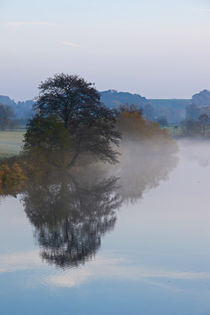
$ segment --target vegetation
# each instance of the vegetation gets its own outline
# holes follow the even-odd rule
[[[163,129],[161,129],[159,124],[155,122],[145,120],[141,112],[133,106],[129,107],[121,107],[121,109],[118,118],[118,128],[122,135],[123,141],[135,141],[140,145],[142,141],[152,141],[157,143],[158,139],[159,140],[163,141],[168,144],[171,140],[167,132]]]
[[[207,139],[210,135],[210,119],[208,115],[206,114],[203,114],[199,115],[198,119],[186,119],[182,122],[181,127],[181,136],[200,137],[207,137]]]
[[[2,179],[1,183],[3,188],[8,182],[12,185],[22,184],[26,178],[36,178],[46,176],[58,170],[64,172],[68,170],[87,165],[97,161],[115,163],[125,158],[125,152],[130,153],[134,148],[129,147],[126,143],[131,142],[138,148],[137,157],[143,145],[147,142],[147,150],[148,154],[156,154],[161,150],[165,152],[176,152],[176,147],[165,130],[161,129],[159,124],[149,120],[145,120],[141,111],[134,106],[121,106],[118,111],[111,110],[101,104],[99,94],[91,83],[87,83],[84,79],[75,76],[60,74],[48,79],[44,82],[40,84],[40,93],[34,106],[36,114],[28,123],[26,132],[24,138],[24,145],[23,150],[19,156],[12,158],[3,160],[0,167],[0,175]]]
[[[112,146],[119,146],[120,134],[116,129],[116,120],[115,113],[100,103],[100,97],[98,93],[91,83],[88,83],[83,79],[76,76],[61,74],[48,79],[40,85],[40,94],[34,107],[38,114],[28,123],[25,139],[25,150],[34,149],[37,143],[37,136],[42,145],[48,148],[52,145],[55,150],[53,136],[48,144],[48,137],[41,139],[43,134],[39,132],[40,127],[44,129],[45,134],[48,133],[47,129],[51,130],[56,128],[56,126],[49,127],[49,123],[56,124],[59,129],[59,135],[64,139],[68,133],[69,149],[72,153],[68,162],[68,167],[73,166],[79,156],[83,153],[89,153],[97,159],[110,162],[117,162],[117,153]],[[46,141],[45,145],[42,141]],[[61,136],[62,131],[63,135]]]
[[[106,91],[98,92],[101,98],[101,102],[109,108],[118,110],[121,105],[126,104],[130,105],[134,104],[139,108],[137,109],[142,109],[143,114],[146,119],[156,121],[162,116],[166,117],[169,124],[177,124],[179,125],[181,121],[187,118],[191,119],[193,117],[187,117],[186,112],[190,104],[194,104],[198,108],[199,112],[197,119],[200,114],[205,113],[210,114],[210,91],[204,90],[197,94],[193,95],[191,99],[148,99],[138,94],[134,94],[126,92],[119,92],[115,90],[110,90]],[[32,118],[33,114],[33,108],[34,100],[29,100],[16,103],[7,96],[0,96],[0,104],[8,106],[12,109],[16,116],[20,125],[25,126],[28,120]]]
[[[165,116],[161,116],[157,119],[157,123],[161,126],[164,127],[168,125],[168,122],[166,117]]]
[[[0,129],[2,130],[15,128],[17,125],[17,120],[15,120],[15,115],[12,109],[8,106],[0,104]]]
[[[55,77],[46,84],[41,84],[41,92],[36,105],[37,114],[28,124],[24,139],[24,149],[19,155],[2,160],[0,164],[0,192],[1,196],[11,195],[15,196],[20,192],[25,211],[28,218],[35,228],[35,236],[41,248],[41,255],[42,259],[61,268],[68,267],[74,267],[84,263],[98,252],[101,242],[101,237],[115,227],[116,217],[116,212],[123,202],[134,201],[141,198],[147,188],[157,186],[161,180],[167,178],[168,174],[176,164],[176,160],[173,154],[177,149],[175,143],[157,123],[144,119],[142,112],[134,106],[123,106],[117,111],[108,110],[101,104],[96,91],[88,84],[77,77],[67,77],[68,84],[64,81],[58,90],[58,81],[66,77],[62,75]],[[79,147],[79,154],[74,161],[74,157]],[[56,96],[52,97],[52,90]]]
[[[0,163],[0,195],[6,195],[10,194],[11,195],[15,195],[21,191],[26,179],[27,179],[25,171],[23,165],[23,161],[20,162],[16,157],[12,158],[8,158],[4,160]]]

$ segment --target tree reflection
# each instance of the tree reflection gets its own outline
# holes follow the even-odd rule
[[[124,144],[122,147],[122,156],[118,171],[119,179],[120,193],[124,201],[128,201],[133,202],[143,197],[143,193],[147,190],[154,188],[159,186],[160,182],[167,179],[170,173],[177,165],[178,161],[178,157],[176,156],[174,147],[170,147],[164,143],[158,143],[154,141],[151,142],[147,141],[142,141],[140,146],[134,141],[124,142]]]
[[[62,267],[73,266],[77,266],[89,259],[95,254],[101,243],[101,237],[108,231],[114,227],[116,220],[116,209],[121,205],[121,198],[117,190],[117,179],[113,177],[106,179],[101,179],[86,173],[85,176],[74,177],[64,174],[62,176],[50,178],[34,186],[34,182],[30,184],[23,197],[26,212],[29,219],[36,229],[35,235],[42,250],[41,254],[42,258],[52,264]]]
[[[90,162],[74,168],[70,171],[66,169],[49,167],[47,163],[36,172],[28,173],[21,182],[15,176],[13,180],[5,180],[2,186],[1,195],[12,195],[21,194],[26,214],[35,229],[35,237],[41,249],[41,257],[50,264],[63,268],[75,267],[85,262],[95,255],[100,246],[103,235],[114,228],[116,220],[117,209],[124,203],[133,202],[143,197],[145,191],[159,185],[161,180],[166,180],[170,172],[177,165],[177,160],[174,147],[159,138],[154,141],[145,141],[137,142],[124,140],[121,147],[121,158],[119,163],[113,166]],[[22,173],[16,173],[22,180]]]
[[[70,267],[77,266],[93,257],[99,248],[101,243],[101,237],[107,232],[114,228],[116,220],[116,210],[121,206],[123,202],[134,201],[142,197],[145,190],[159,185],[160,181],[166,179],[168,174],[175,166],[177,161],[173,154],[167,154],[163,155],[159,152],[155,154],[149,154],[148,149],[145,145],[143,153],[134,149],[135,145],[131,150],[126,147],[121,163],[117,168],[107,169],[101,166],[91,168],[88,170],[78,170],[71,174],[65,171],[49,175],[36,181],[28,182],[27,187],[23,195],[23,200],[26,213],[30,221],[35,226],[35,236],[41,248],[41,257],[50,264],[54,264],[60,267]],[[111,171],[114,176],[109,177],[107,174]],[[136,153],[132,155],[127,152]]]

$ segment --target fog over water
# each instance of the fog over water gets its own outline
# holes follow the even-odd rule
[[[209,294],[210,286],[210,214],[209,209],[210,193],[210,144],[206,141],[178,140],[178,152],[175,145],[153,142],[145,142],[138,148],[134,142],[124,142],[120,164],[110,166],[89,168],[84,170],[77,169],[71,174],[52,174],[41,181],[29,183],[17,197],[9,196],[1,199],[0,208],[0,236],[2,241],[0,245],[0,302],[5,314],[22,314],[23,312],[33,314],[94,314],[209,314],[210,310]]]
[[[196,161],[198,162],[200,166],[206,167],[209,166],[210,160],[210,148],[208,140],[194,140],[190,139],[188,140],[184,140],[180,141],[180,145],[182,149],[182,153],[185,158],[190,160],[191,161]]]

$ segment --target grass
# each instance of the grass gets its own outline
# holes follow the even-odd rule
[[[8,131],[0,131],[0,158],[11,157],[9,156],[17,155],[20,151],[22,147],[25,130],[14,130],[16,131],[10,130],[6,130]]]

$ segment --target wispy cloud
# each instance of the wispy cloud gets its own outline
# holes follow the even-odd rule
[[[66,46],[68,46],[78,48],[82,48],[82,46],[76,43],[68,41],[62,41],[61,43]]]
[[[1,254],[0,257],[0,273],[11,272],[15,272],[21,270],[25,270],[32,269],[38,266],[42,266],[42,262],[40,256],[39,257],[39,252],[34,250],[34,251],[23,252],[19,252],[11,254]]]
[[[52,275],[47,277],[45,281],[50,285],[58,287],[77,287],[90,280],[91,279],[117,279],[132,281],[139,281],[149,282],[154,281],[153,284],[157,285],[161,284],[161,281],[166,280],[170,281],[175,280],[189,281],[210,280],[210,274],[207,272],[190,272],[175,270],[165,270],[149,268],[144,266],[138,266],[128,261],[121,259],[105,258],[98,256],[97,260],[89,262],[85,267],[76,270],[72,269],[64,272]]]
[[[56,26],[56,24],[47,22],[10,22],[6,24],[7,26],[12,27],[27,26],[39,25],[48,26]]]
[[[194,11],[209,12],[210,12],[210,8],[193,8]]]

